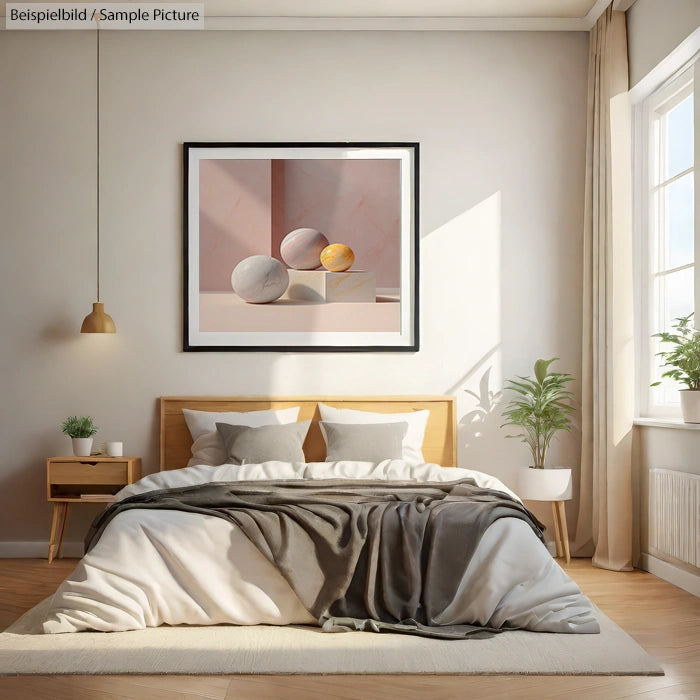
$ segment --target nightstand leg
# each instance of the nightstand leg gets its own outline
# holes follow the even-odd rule
[[[568,529],[566,520],[565,505],[564,501],[558,501],[557,504],[559,515],[559,523],[566,563],[570,564],[570,551],[569,544]]]
[[[59,517],[59,513],[61,510],[62,503],[54,502],[53,507],[53,517],[49,544],[48,557],[48,562],[52,563],[55,547],[56,534]]]
[[[65,529],[67,518],[69,503],[65,502],[63,505],[63,509],[62,513],[58,539],[57,558],[61,558],[61,553],[62,545]]]
[[[552,508],[554,525],[555,535],[556,557],[559,558],[563,556],[562,538],[560,526],[557,506],[557,502],[552,501]]]

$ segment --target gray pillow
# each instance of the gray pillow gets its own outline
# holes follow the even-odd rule
[[[402,447],[402,442],[408,428],[408,422],[402,422],[379,424],[357,424],[323,422],[320,423],[327,448],[326,462],[343,460],[360,461],[365,461],[377,463],[386,459],[401,459],[403,454]]]
[[[310,420],[286,424],[252,427],[222,423],[216,423],[216,428],[224,443],[226,450],[227,462],[240,465],[248,463],[260,463],[268,461],[305,462],[306,460],[302,447],[310,425]]]

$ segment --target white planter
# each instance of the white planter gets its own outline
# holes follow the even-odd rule
[[[682,417],[684,422],[689,423],[700,423],[700,390],[695,390],[687,389],[685,390],[680,390],[680,397]]]
[[[74,456],[90,456],[93,442],[93,438],[72,438],[72,442],[73,452]]]
[[[519,468],[517,494],[524,500],[547,501],[564,501],[572,498],[572,472],[571,468],[557,467],[542,469],[527,468]]]

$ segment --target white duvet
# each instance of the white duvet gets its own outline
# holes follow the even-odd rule
[[[93,549],[82,558],[74,572],[58,588],[43,626],[45,633],[75,632],[83,630],[122,631],[162,625],[265,624],[317,624],[279,572],[235,525],[221,518],[178,511],[135,509],[120,513],[110,523]],[[515,627],[537,631],[594,633],[599,631],[592,604],[558,565],[526,523],[516,518],[501,518],[487,529],[463,578],[457,598],[442,612],[439,624],[477,624],[492,627]],[[310,463],[271,463],[243,465],[197,466],[150,475],[118,492],[117,499],[155,489],[187,486],[214,481],[333,478],[432,481],[449,481],[470,477],[480,485],[514,494],[497,479],[477,471],[427,464],[409,467],[401,460],[387,460],[376,465],[362,462]]]

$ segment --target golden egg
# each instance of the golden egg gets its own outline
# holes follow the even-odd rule
[[[326,269],[332,272],[340,272],[348,270],[353,264],[355,259],[354,253],[350,247],[344,244],[336,243],[327,246],[322,251],[320,255],[320,262]]]

